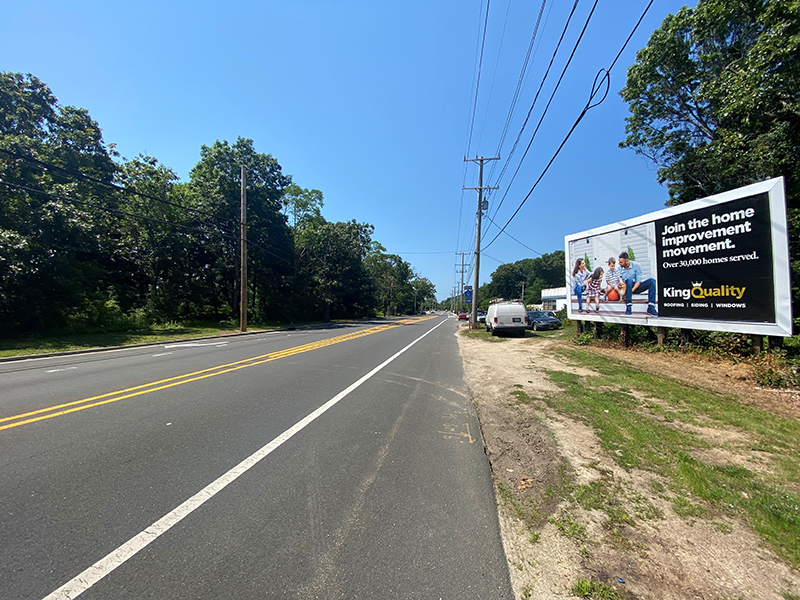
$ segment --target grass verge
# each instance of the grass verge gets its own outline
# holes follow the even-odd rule
[[[195,323],[187,325],[174,324],[154,325],[147,328],[133,331],[58,335],[34,335],[0,339],[0,357],[22,356],[80,350],[172,341],[183,339],[214,336],[238,332],[238,327],[229,323]],[[254,324],[249,327],[248,331],[263,331],[287,326],[285,324],[274,324],[260,325]],[[293,324],[297,326],[305,324]]]
[[[585,423],[595,431],[601,445],[622,468],[649,470],[665,478],[675,513],[686,518],[714,518],[722,514],[739,515],[793,568],[800,568],[800,495],[790,489],[800,474],[800,423],[742,404],[736,400],[617,364],[583,349],[558,349],[568,362],[597,371],[597,376],[584,377],[560,371],[547,372],[563,393],[544,399],[553,409]],[[612,520],[625,524],[631,517],[610,501],[612,490],[598,488],[573,490],[573,499],[585,507],[602,507]],[[715,464],[702,460],[703,450],[713,446],[702,433],[715,431],[724,439],[726,450],[740,457],[736,464]]]

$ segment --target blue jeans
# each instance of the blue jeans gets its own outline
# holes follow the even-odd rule
[[[583,290],[581,284],[576,284],[573,291],[577,295],[579,307],[579,311],[583,310],[582,309],[582,292]]]
[[[639,286],[636,291],[637,294],[641,293],[648,292],[648,304],[655,304],[656,288],[656,281],[652,277],[639,283]],[[626,279],[626,286],[625,298],[627,306],[632,304],[632,293],[634,293],[632,289],[635,282]]]

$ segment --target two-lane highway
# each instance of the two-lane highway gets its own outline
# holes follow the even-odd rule
[[[474,410],[465,384],[452,321],[440,317],[382,321],[318,329],[242,336],[0,364],[0,588],[4,598],[512,598],[500,537],[489,470]]]

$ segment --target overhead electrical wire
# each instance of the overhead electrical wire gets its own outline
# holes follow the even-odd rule
[[[470,154],[478,99],[481,79],[482,64],[483,60],[488,22],[490,4],[490,0],[487,0],[483,29],[480,53],[475,91],[473,102],[472,115],[468,139],[466,156]]]
[[[467,135],[465,140],[464,155],[466,158],[470,151],[472,133],[475,118],[474,107],[477,102],[477,84],[474,91],[475,102],[473,102],[472,91],[470,98],[470,108],[468,119]],[[481,1],[481,9],[479,13],[479,22],[473,71],[473,82],[479,81],[480,76],[479,59],[482,63],[481,25],[480,18],[483,14]],[[466,179],[468,166],[465,160],[462,175],[462,186],[460,203],[456,245],[456,254],[460,246],[462,222],[463,220],[463,209]],[[487,9],[486,20],[488,20],[488,0],[487,3]],[[483,39],[485,40],[485,24]]]
[[[511,0],[508,0],[506,13],[505,16],[496,59],[489,91],[487,98],[486,106],[480,132],[479,134],[477,146],[480,147],[488,116],[498,69],[502,52],[511,4]]]
[[[7,187],[52,198],[73,204],[91,207],[102,211],[127,217],[149,221],[167,225],[190,231],[198,232],[207,236],[218,236],[224,238],[240,241],[240,237],[226,234],[216,230],[207,230],[165,220],[138,214],[111,207],[50,192],[16,184],[0,179],[0,184]],[[246,238],[249,245],[264,251],[278,259],[291,264],[290,260],[276,254],[270,250]]]
[[[570,24],[580,0],[575,0],[573,6],[563,30],[530,108],[498,178],[494,181],[494,186],[499,186],[500,181],[502,180],[514,154],[543,88]],[[512,179],[506,187],[506,191],[495,208],[493,215],[496,217],[505,199],[538,130],[557,90],[584,34],[599,0],[595,0],[594,4],[579,37],[556,85],[551,95],[550,100],[529,143],[524,155],[520,161]]]
[[[502,231],[505,235],[509,237],[513,240],[527,249],[531,251],[540,256],[543,256],[543,254],[534,249],[522,242],[507,231]],[[494,223],[494,221],[487,215],[486,217],[490,224],[500,229],[500,227]]]
[[[236,223],[238,221],[189,207],[186,207],[127,187],[101,180],[72,169],[69,169],[28,156],[0,148],[0,152],[38,165],[45,170],[56,170],[79,178],[85,180],[100,184],[123,192],[137,195],[151,200],[215,219],[232,223]]]
[[[470,154],[479,92],[483,58],[485,46],[485,42],[488,25],[488,20],[490,4],[490,0],[487,0],[485,15],[483,21],[483,33],[481,35],[479,26],[480,51],[476,46],[476,51],[477,67],[474,73],[473,77],[475,84],[474,98],[471,98],[472,104],[469,120],[470,122],[465,149],[465,157]],[[456,253],[457,255],[461,241],[461,232],[463,217],[463,210],[466,178],[468,165],[465,160],[463,169],[462,182],[462,187],[460,204],[456,246]]]
[[[137,195],[151,200],[196,214],[206,216],[229,226],[234,230],[242,224],[238,218],[232,219],[182,205],[147,194],[142,193],[135,189],[112,183],[106,182],[73,169],[69,169],[28,156],[0,148],[0,152],[36,165],[44,171],[53,170],[120,191],[130,194]],[[273,243],[275,250],[279,250],[287,254],[292,254],[293,250],[289,246]],[[140,218],[171,224],[182,227],[189,227],[167,221],[146,217],[139,215]],[[267,249],[248,239],[249,243],[266,251]],[[282,260],[289,260],[284,257],[278,257]],[[238,236],[234,235],[233,238],[239,240]],[[47,193],[40,190],[39,193]],[[80,202],[73,199],[72,202]],[[272,252],[268,251],[275,256]]]
[[[535,43],[538,37],[538,33],[542,17],[547,1],[548,0],[542,0],[536,23],[528,47],[526,55],[521,68],[518,80],[506,118],[505,124],[499,140],[495,156],[500,156],[501,151],[504,144],[507,133],[514,115],[519,97],[531,59],[535,57]],[[492,179],[496,163],[493,162],[490,170],[488,180]],[[491,189],[488,193],[491,194]]]
[[[602,68],[596,75],[588,101],[546,166],[527,194],[523,199],[515,211],[498,233],[483,249],[490,247],[505,230],[522,208],[551,166],[578,125],[589,111],[603,102],[607,96],[610,88],[610,73],[635,33],[638,29],[655,0],[650,0],[639,19],[612,62],[608,68]],[[606,86],[601,99],[595,102],[595,98],[604,84]]]

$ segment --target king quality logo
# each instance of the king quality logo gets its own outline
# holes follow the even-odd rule
[[[662,298],[681,298],[688,301],[690,298],[699,299],[705,299],[713,297],[718,298],[733,298],[737,300],[741,300],[745,293],[747,287],[740,287],[729,285],[723,285],[718,287],[704,288],[702,282],[692,282],[692,288],[682,288],[668,287],[662,289]]]

